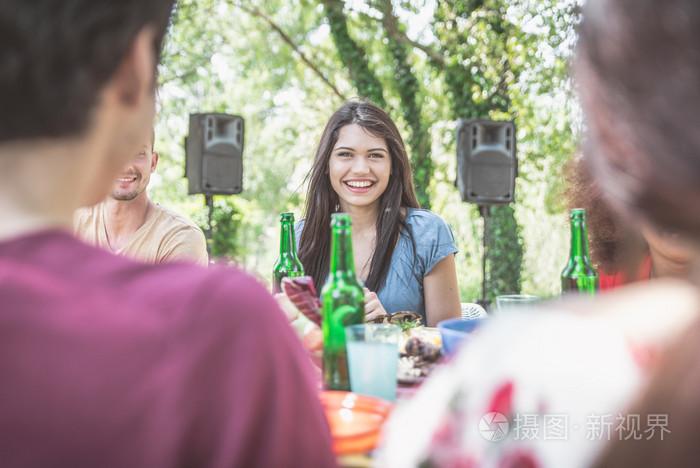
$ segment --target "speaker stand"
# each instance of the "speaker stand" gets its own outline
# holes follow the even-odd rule
[[[488,251],[487,232],[488,234],[487,225],[488,219],[491,214],[491,205],[478,205],[479,212],[483,219],[482,250],[482,297],[476,302],[486,310],[490,312],[490,307],[491,301],[487,299],[486,295],[487,291],[487,278],[486,267],[488,255]]]
[[[211,255],[211,246],[212,230],[213,212],[214,208],[213,199],[213,195],[205,194],[205,202],[208,209],[208,226],[205,232],[205,236],[207,240],[207,252],[210,257]]]

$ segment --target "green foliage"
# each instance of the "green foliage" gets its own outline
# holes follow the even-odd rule
[[[421,327],[422,325],[423,324],[419,321],[403,320],[399,320],[391,324],[396,325],[400,327],[402,332],[409,332],[411,329]]]
[[[360,95],[368,98],[381,107],[387,107],[383,95],[383,87],[370,67],[365,50],[349,35],[346,17],[343,13],[343,2],[336,0],[323,0],[324,11],[329,23],[332,36],[340,59],[347,67],[348,72]]]
[[[408,48],[393,38],[387,37],[387,46],[393,58],[394,78],[394,87],[400,99],[400,104],[402,115],[410,131],[407,143],[411,151],[411,163],[416,194],[421,208],[430,209],[430,197],[428,190],[434,169],[431,157],[431,140],[428,127],[422,123],[421,92],[420,85],[409,63]]]
[[[229,197],[223,198],[215,196],[210,225],[208,217],[199,216],[194,220],[204,232],[208,234],[208,244],[210,256],[213,260],[240,263],[239,257],[241,250],[241,244],[239,239],[242,223],[242,213],[237,207],[233,198]]]
[[[486,233],[487,267],[488,274],[487,279],[487,299],[494,300],[496,296],[504,294],[517,294],[521,292],[521,271],[523,256],[523,247],[520,235],[520,228],[515,220],[513,207],[509,205],[492,207],[491,216],[486,217]]]

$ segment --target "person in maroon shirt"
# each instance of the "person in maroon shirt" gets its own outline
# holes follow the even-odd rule
[[[0,263],[0,467],[217,467],[334,466],[330,436],[306,353],[266,288],[241,271],[219,268],[208,269],[182,263],[148,266],[86,245],[71,235],[73,210],[106,197],[119,171],[152,129],[156,64],[173,5],[171,0],[45,0],[40,2],[0,1]]]

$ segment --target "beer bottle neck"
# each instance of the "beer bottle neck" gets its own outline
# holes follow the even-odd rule
[[[334,226],[332,233],[330,268],[331,275],[336,276],[354,276],[355,274],[351,231],[349,226]]]
[[[575,216],[571,218],[571,236],[570,259],[577,263],[590,263],[586,222],[584,216]]]
[[[288,255],[295,255],[296,253],[295,237],[294,233],[293,220],[282,220],[281,225],[280,248],[280,256],[282,257]]]

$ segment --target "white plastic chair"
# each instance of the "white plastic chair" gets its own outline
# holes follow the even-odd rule
[[[487,317],[487,314],[484,308],[478,304],[475,303],[461,302],[462,320],[472,320]]]

